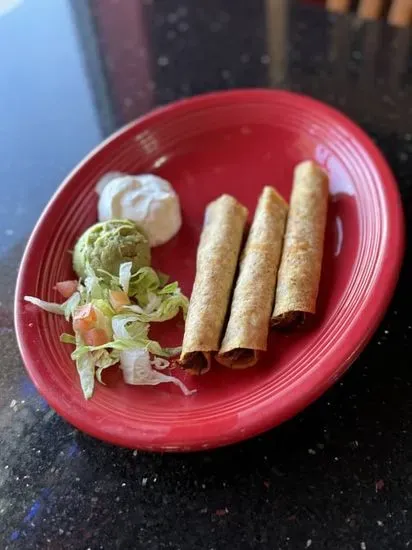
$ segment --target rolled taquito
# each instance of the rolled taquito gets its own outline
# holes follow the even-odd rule
[[[327,214],[329,185],[327,174],[313,161],[305,161],[296,166],[287,222],[281,261],[278,274],[273,315],[271,320],[272,326],[282,328],[289,327],[303,323],[307,315],[315,314],[321,271]]]
[[[194,374],[199,374],[207,371],[210,367],[211,353],[218,351],[231,294],[246,222],[248,214],[248,210],[230,195],[223,195],[207,206],[204,224],[197,253],[196,274],[187,316],[180,360],[180,365]]]
[[[218,354],[216,358],[219,363],[234,369],[240,369],[252,366],[258,361],[259,353],[267,349],[267,341],[273,304],[276,280],[281,254],[283,238],[288,207],[286,201],[270,186],[264,188],[259,200],[246,244],[242,252],[238,276],[235,286],[227,328]]]

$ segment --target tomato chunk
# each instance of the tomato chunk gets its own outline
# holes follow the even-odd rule
[[[96,311],[91,304],[87,304],[77,308],[74,313],[73,320],[73,326],[74,330],[83,333],[95,327],[97,319]]]
[[[77,290],[78,285],[78,281],[76,280],[67,280],[65,281],[57,282],[55,286],[55,288],[63,297],[67,299],[71,297]]]
[[[115,310],[115,311],[119,311],[123,306],[131,304],[128,295],[123,291],[112,291],[114,290],[110,291],[109,299],[112,306]]]
[[[93,328],[83,333],[83,339],[86,345],[93,346],[99,346],[108,343],[109,341],[108,335],[104,329]]]

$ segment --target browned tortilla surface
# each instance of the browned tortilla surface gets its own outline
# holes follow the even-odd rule
[[[274,309],[272,317],[272,326],[281,327],[291,326],[303,322],[308,315],[316,313],[316,304],[321,273],[328,200],[328,176],[314,161],[305,161],[295,167],[293,188],[291,196],[281,261],[279,269],[276,289]]]
[[[228,324],[217,359],[220,363],[231,368],[246,368],[254,365],[258,361],[259,351],[267,350],[267,341],[270,319],[272,311],[277,273],[280,259],[287,212],[287,204],[274,188],[267,186],[263,191],[259,199],[254,218],[246,244],[241,256],[240,268],[233,296]]]
[[[197,251],[196,274],[187,316],[180,360],[181,366],[193,373],[199,373],[206,372],[210,366],[210,353],[218,351],[231,293],[248,212],[246,208],[230,195],[223,195],[215,201],[209,204],[206,210],[204,226]]]

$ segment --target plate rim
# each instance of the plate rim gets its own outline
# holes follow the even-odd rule
[[[230,444],[255,436],[282,423],[300,412],[319,397],[338,380],[359,355],[369,341],[379,325],[393,296],[399,276],[405,249],[405,223],[401,196],[394,176],[383,154],[364,130],[339,110],[309,96],[289,91],[260,88],[240,88],[229,90],[204,93],[188,98],[184,98],[154,109],[123,126],[109,136],[87,154],[70,172],[59,185],[47,203],[34,227],[26,245],[19,268],[14,297],[14,320],[17,342],[25,368],[36,388],[52,408],[79,430],[107,442],[126,447],[155,451],[190,451],[208,449]],[[355,138],[380,176],[380,189],[385,191],[384,210],[390,221],[385,244],[392,240],[391,259],[384,272],[380,268],[379,277],[385,276],[385,293],[376,296],[372,311],[368,311],[369,322],[354,344],[350,344],[346,336],[346,351],[341,354],[347,356],[333,369],[333,375],[328,377],[324,372],[318,384],[298,389],[302,392],[279,411],[272,412],[263,418],[249,421],[225,434],[220,434],[218,430],[206,443],[204,438],[195,437],[186,442],[182,441],[172,444],[168,435],[157,441],[139,440],[120,433],[109,432],[67,409],[42,381],[42,376],[36,366],[32,365],[32,351],[25,340],[25,328],[22,322],[22,291],[26,275],[26,267],[39,231],[55,203],[77,173],[103,150],[118,140],[124,138],[137,127],[151,125],[158,119],[186,108],[204,107],[209,103],[218,104],[232,99],[239,103],[266,97],[298,101],[302,110],[312,107],[322,114],[333,118],[343,125]],[[348,330],[353,331],[356,325]]]

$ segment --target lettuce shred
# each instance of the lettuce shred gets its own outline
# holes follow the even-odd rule
[[[168,283],[168,277],[149,267],[140,268],[135,274],[131,272],[132,266],[131,261],[121,264],[118,277],[107,273],[95,273],[89,267],[83,281],[79,282],[78,290],[62,304],[44,301],[34,297],[26,296],[25,300],[48,312],[64,316],[67,321],[73,320],[78,307],[91,304],[95,313],[95,328],[104,331],[110,341],[100,345],[86,345],[82,334],[76,330],[74,335],[63,333],[60,338],[61,342],[76,346],[71,356],[76,365],[84,398],[89,399],[93,395],[95,380],[103,384],[102,375],[104,370],[116,364],[120,364],[125,382],[137,385],[155,385],[163,383],[174,383],[186,395],[193,393],[177,378],[159,371],[169,368],[168,358],[174,357],[180,353],[181,347],[165,348],[158,342],[149,338],[150,323],[166,321],[176,317],[181,311],[185,319],[188,308],[188,299],[183,294],[177,282]],[[114,310],[109,299],[111,290],[121,290],[129,296],[131,304],[123,306],[118,312]]]

